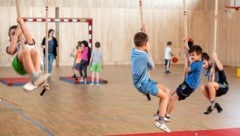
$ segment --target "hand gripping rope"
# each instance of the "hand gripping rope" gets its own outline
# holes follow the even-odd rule
[[[144,28],[143,15],[142,4],[143,6],[142,0],[139,0],[139,1],[140,15],[142,28]],[[150,102],[151,98],[150,95],[147,93],[148,94],[144,93],[144,96],[145,94],[147,98]],[[145,32],[147,31],[142,29],[141,31]]]

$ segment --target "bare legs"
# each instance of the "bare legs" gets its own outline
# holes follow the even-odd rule
[[[98,84],[99,83],[99,79],[100,75],[98,72],[92,72],[92,79],[91,80],[93,84],[96,76],[96,83]]]
[[[22,52],[18,54],[18,58],[20,62],[21,60],[22,64],[23,62],[24,68],[29,75],[30,75],[35,72],[38,73],[40,73],[41,72],[40,67],[41,67],[40,64],[41,66],[40,61],[39,52],[34,48],[30,50],[31,49],[24,48]]]
[[[215,82],[210,82],[206,85],[201,86],[202,91],[205,97],[210,101],[215,101],[216,97],[216,91],[219,89],[219,85]]]
[[[159,115],[160,117],[164,117],[166,113],[167,105],[169,97],[169,89],[159,84],[158,85],[158,86],[160,90],[158,94],[156,96],[160,98],[159,103]]]
[[[167,108],[166,114],[170,115],[172,112],[175,106],[176,101],[180,98],[178,96],[176,92],[176,91],[172,93],[169,99],[169,102]]]
[[[168,102],[169,96],[169,89],[159,84],[158,85],[159,91],[157,95],[156,96],[160,98],[159,101],[159,105],[158,112],[159,110],[159,115],[158,115],[159,117],[158,121],[155,122],[155,126],[167,132],[171,132],[171,130],[166,126],[164,122],[165,122],[165,118],[166,110]]]

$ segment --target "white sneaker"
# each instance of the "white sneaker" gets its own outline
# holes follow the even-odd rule
[[[171,130],[167,127],[165,123],[162,123],[158,121],[156,123],[155,121],[155,126],[161,129],[166,132],[171,132]]]
[[[160,119],[160,118],[158,114],[154,114],[153,117],[154,121],[159,121]],[[164,122],[170,122],[170,117],[166,117],[166,116],[163,118]]]
[[[165,116],[164,118],[164,122],[170,122],[170,117]]]
[[[153,117],[154,122],[155,121],[159,121],[159,115],[158,114],[154,114]]]
[[[84,80],[81,78],[79,82],[82,83],[84,83]]]
[[[38,87],[34,85],[30,82],[29,82],[27,83],[22,87],[27,91],[31,91],[35,89],[36,88]]]

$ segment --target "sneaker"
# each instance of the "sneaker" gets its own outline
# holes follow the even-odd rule
[[[88,83],[86,79],[84,80],[84,84],[87,84]]]
[[[35,89],[36,88],[38,87],[34,85],[31,83],[33,82],[29,82],[27,83],[23,86],[24,90],[29,91],[31,91]]]
[[[218,112],[218,113],[222,112],[223,109],[221,107],[219,103],[215,103],[214,109],[215,108],[216,108]]]
[[[159,115],[157,113],[153,115],[153,120],[155,121],[159,121]]]
[[[76,81],[78,81],[78,77],[76,75],[75,80]]]
[[[165,115],[164,120],[166,122],[170,122],[170,116]]]
[[[168,70],[166,71],[164,72],[166,73],[172,73]]]
[[[160,117],[158,113],[155,113],[153,116],[154,121],[159,121],[160,119]],[[163,117],[164,122],[170,122],[170,116],[165,115],[164,119]]]
[[[213,110],[211,106],[210,105],[204,113],[205,115],[206,113],[206,115],[211,113]]]
[[[82,83],[84,83],[84,80],[81,78],[79,82]]]
[[[89,85],[95,85],[92,81]]]
[[[52,74],[48,73],[44,73],[46,74],[40,74],[39,78],[34,82],[34,85],[38,87],[42,85],[50,76]]]
[[[171,130],[167,127],[165,123],[162,123],[158,121],[156,123],[155,121],[155,126],[161,129],[166,132],[171,132]]]
[[[159,117],[160,119],[159,114],[159,110],[157,110],[157,111],[153,116],[154,121],[159,121]]]
[[[96,84],[97,85],[101,85],[98,81]]]
[[[157,111],[153,116],[153,120],[155,121],[159,121],[160,120],[159,111]],[[165,115],[164,119],[163,117],[164,122],[170,122],[170,116],[166,114]]]

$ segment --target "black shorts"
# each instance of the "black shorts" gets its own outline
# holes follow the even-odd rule
[[[180,84],[177,89],[176,92],[179,98],[178,100],[181,101],[179,100],[183,100],[186,99],[189,95],[190,97],[190,93],[191,95],[194,90],[195,89],[190,88],[188,84],[184,82],[185,83]]]
[[[165,59],[165,66],[169,65],[169,67],[171,63],[171,59]]]
[[[216,92],[216,96],[218,97],[223,95],[227,93],[228,91],[228,87],[225,86],[221,84],[219,84],[219,88]]]

